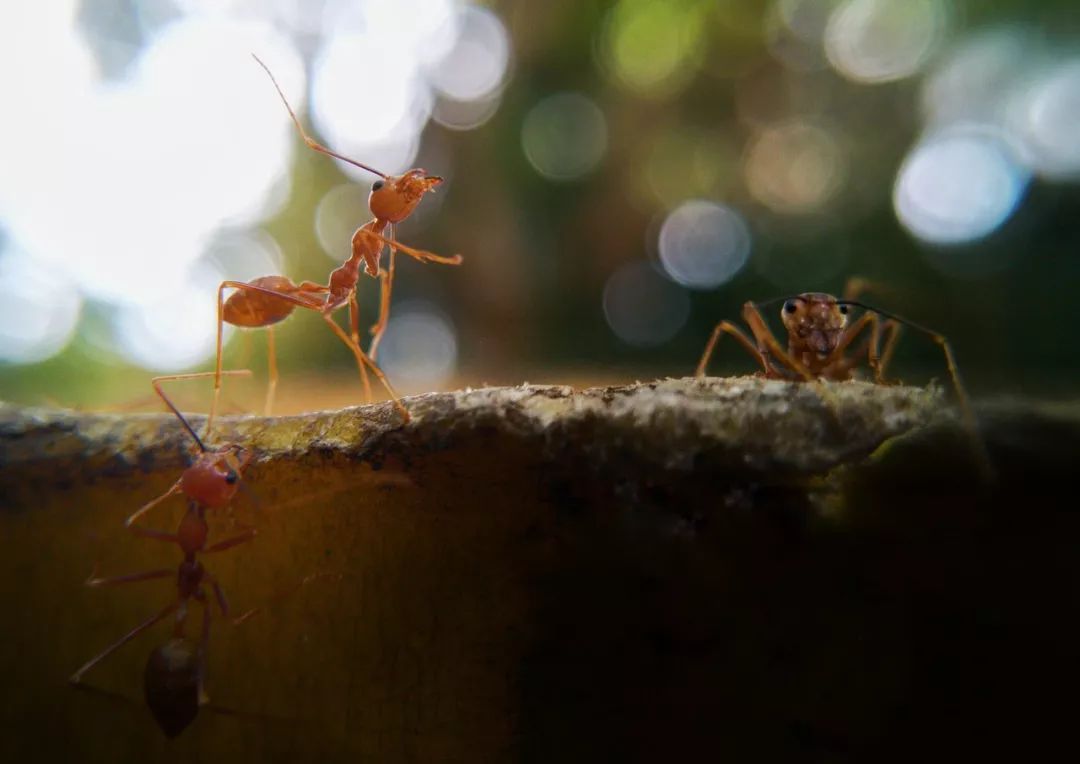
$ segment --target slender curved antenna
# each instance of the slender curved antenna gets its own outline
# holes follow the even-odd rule
[[[389,177],[387,175],[367,165],[335,152],[312,139],[305,131],[274,76],[268,66],[252,52],[253,59],[266,71],[285,106],[293,122],[307,146],[314,150],[345,162],[385,179]]]
[[[847,305],[864,309],[907,326],[930,337],[942,350],[945,357],[946,364],[954,386],[962,413],[975,445],[980,468],[988,479],[993,480],[995,475],[991,460],[985,444],[979,434],[978,423],[955,361],[951,346],[946,337],[938,332],[894,314],[884,311],[862,302],[854,300],[837,300],[837,305]]]
[[[196,372],[192,373],[159,376],[152,378],[152,386],[157,394],[178,419],[195,441],[201,452],[207,452],[207,448],[186,419],[168,397],[161,386],[161,382],[169,380],[176,380],[193,379],[214,376],[215,372]],[[244,369],[240,370],[229,370],[220,372],[222,376],[250,376],[250,370]]]
[[[153,378],[152,384],[156,392],[178,419],[194,440],[201,452],[205,453],[207,449],[202,441],[186,419],[168,397],[160,386],[161,378]]]

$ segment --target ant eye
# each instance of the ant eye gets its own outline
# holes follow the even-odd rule
[[[384,185],[384,180],[380,179],[375,181],[372,185],[372,190],[377,191],[381,189]]]
[[[786,313],[791,314],[797,311],[797,307],[794,301],[789,300],[784,304],[783,308]]]
[[[847,315],[849,311],[849,307],[846,305],[840,305],[839,308],[839,312],[844,315]]]
[[[238,479],[238,473],[234,470],[229,470],[226,474],[225,478],[225,482],[231,485],[236,483]]]

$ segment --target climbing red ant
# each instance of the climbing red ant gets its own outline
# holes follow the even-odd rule
[[[144,505],[126,519],[125,525],[134,535],[178,544],[183,556],[178,568],[166,568],[109,578],[98,577],[96,568],[85,584],[92,587],[112,586],[176,576],[177,595],[174,601],[118,639],[84,664],[69,679],[77,685],[86,672],[147,629],[175,613],[174,639],[183,639],[189,604],[193,599],[202,606],[203,617],[201,641],[198,650],[198,696],[201,704],[207,701],[205,690],[206,656],[211,620],[211,607],[205,586],[210,586],[223,616],[228,617],[229,609],[224,593],[216,579],[205,570],[197,555],[224,551],[252,540],[256,534],[255,528],[245,528],[238,534],[208,545],[209,530],[206,518],[206,510],[224,508],[232,500],[240,486],[241,476],[252,455],[232,445],[216,450],[208,449],[188,422],[160,387],[162,381],[210,376],[208,372],[157,377],[152,380],[154,390],[176,416],[199,449],[197,458],[166,493]],[[149,510],[169,497],[181,492],[188,498],[188,506],[175,532],[144,528],[135,523]],[[249,373],[244,370],[222,373],[229,376]],[[234,620],[240,621],[248,617],[249,613]]]
[[[742,315],[753,336],[753,341],[735,325],[725,320],[717,324],[706,346],[695,373],[700,378],[705,376],[707,365],[722,333],[730,334],[760,363],[767,378],[842,381],[851,379],[855,368],[865,360],[877,384],[889,384],[883,376],[893,354],[903,325],[926,335],[942,349],[965,424],[977,444],[978,458],[985,475],[991,473],[985,447],[978,435],[977,423],[957,367],[952,349],[944,335],[894,314],[878,309],[858,300],[858,294],[870,285],[861,279],[850,279],[841,299],[824,293],[804,293],[757,303],[749,301],[743,305]],[[765,323],[760,309],[782,302],[781,318],[788,335],[788,345],[786,351]],[[869,329],[869,335],[851,356],[847,355],[849,347]],[[848,324],[852,308],[864,311],[857,320]],[[884,334],[884,350],[879,348]]]
[[[456,265],[463,261],[460,255],[447,257],[401,245],[396,240],[393,226],[409,217],[425,194],[441,183],[443,178],[428,175],[423,169],[412,169],[399,176],[390,176],[319,144],[307,134],[269,68],[256,56],[252,56],[267,73],[305,143],[314,150],[346,162],[379,176],[372,187],[368,203],[374,219],[357,229],[352,238],[352,254],[344,264],[332,272],[326,286],[306,281],[298,285],[283,276],[266,276],[247,282],[226,281],[219,286],[218,300],[217,371],[221,368],[223,323],[250,328],[266,327],[268,331],[269,383],[265,409],[270,414],[277,381],[276,359],[272,326],[288,317],[296,307],[317,311],[355,357],[366,395],[370,398],[370,387],[366,371],[368,367],[378,377],[406,421],[410,418],[385,376],[375,364],[378,346],[387,325],[395,268],[395,252],[399,251],[420,261]],[[356,293],[361,262],[368,275],[381,278],[380,309],[368,355],[361,350],[359,336],[359,313]],[[332,312],[349,304],[351,334],[347,336],[332,318]],[[219,374],[215,379],[215,396],[207,426],[209,433],[215,413],[221,383]],[[390,249],[387,272],[380,273],[380,258],[385,245]],[[224,301],[223,290],[227,288],[239,290]],[[389,225],[390,237],[383,235]]]

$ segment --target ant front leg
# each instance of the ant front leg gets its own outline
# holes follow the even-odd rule
[[[706,346],[695,372],[695,377],[702,378],[706,375],[707,366],[721,334],[726,333],[735,338],[762,366],[763,372],[768,376],[771,371],[770,366],[766,357],[740,329],[725,319],[717,324]]]
[[[315,580],[323,578],[333,578],[339,580],[343,577],[341,574],[322,572],[316,572],[305,577],[288,589],[272,596],[270,602],[280,601],[292,595],[305,586]],[[232,619],[232,625],[237,626],[242,624],[259,614],[265,611],[269,602],[267,605],[257,606],[246,611]]]
[[[770,360],[774,358],[783,364],[789,369],[806,381],[814,380],[814,375],[800,362],[783,349],[766,324],[757,307],[751,300],[744,304],[742,314],[757,343],[757,348],[765,360],[767,377],[785,377],[771,366]]]
[[[179,606],[179,601],[172,603],[133,629],[81,666],[69,679],[70,683],[77,684],[81,682],[82,677],[85,673],[143,632],[162,620],[176,610]]]
[[[176,569],[172,568],[155,570],[107,578],[101,578],[97,576],[98,566],[95,562],[94,570],[84,583],[85,586],[93,588],[121,585],[156,579],[175,577]]]
[[[130,532],[139,537],[156,539],[176,543],[177,539],[176,534],[167,532],[143,528],[135,524],[139,518],[156,506],[172,496],[182,492],[179,479],[167,492],[145,504],[129,516],[125,521],[124,525]]]
[[[251,541],[257,536],[257,529],[253,527],[243,527],[241,533],[214,543],[200,551],[204,554],[214,553],[227,550]]]

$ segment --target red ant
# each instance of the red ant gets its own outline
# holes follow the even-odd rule
[[[152,381],[155,391],[179,420],[200,450],[197,458],[165,494],[145,504],[126,519],[125,526],[137,536],[175,543],[179,546],[183,556],[178,568],[166,568],[110,578],[98,578],[96,569],[85,583],[92,587],[111,586],[176,576],[177,595],[174,601],[124,635],[88,661],[71,676],[70,681],[78,685],[85,673],[147,629],[175,613],[174,640],[183,639],[189,603],[193,600],[201,604],[203,611],[202,634],[197,654],[198,696],[200,704],[207,702],[205,691],[206,653],[210,633],[211,607],[205,586],[210,586],[223,616],[228,617],[229,609],[224,593],[216,579],[205,570],[197,555],[224,551],[252,540],[256,534],[255,528],[246,528],[240,533],[208,545],[207,509],[220,509],[230,504],[240,486],[241,475],[252,455],[233,445],[216,450],[208,449],[191,426],[161,388],[161,381],[209,376],[209,372],[156,377]],[[174,533],[145,528],[136,524],[139,518],[167,498],[181,492],[188,498],[188,507]],[[147,673],[164,682],[169,672],[177,671],[177,662],[154,652],[147,667]],[[233,620],[240,623],[256,611],[250,611]],[[222,373],[229,376],[249,373],[244,370]]]
[[[825,293],[806,293],[773,299],[759,303],[748,301],[743,306],[742,315],[755,341],[727,320],[717,323],[694,374],[700,378],[705,376],[707,365],[722,333],[729,334],[759,361],[766,378],[845,381],[852,378],[854,369],[865,359],[877,384],[891,384],[884,379],[885,370],[893,355],[903,325],[926,335],[942,349],[946,363],[967,428],[975,436],[980,466],[989,475],[989,459],[982,441],[977,436],[977,423],[957,368],[951,347],[944,335],[896,315],[863,303],[856,298],[869,284],[861,279],[850,279],[842,299]],[[766,324],[760,309],[782,302],[781,318],[788,335],[788,347],[784,349]],[[849,348],[869,327],[869,335],[850,357],[846,355]],[[849,315],[853,307],[864,311],[858,319],[849,324]],[[884,350],[879,349],[884,334]]]
[[[286,319],[297,306],[319,312],[330,327],[355,356],[366,394],[370,398],[370,388],[366,371],[368,367],[378,377],[406,422],[411,418],[374,360],[388,320],[395,267],[395,252],[399,251],[420,261],[456,265],[463,261],[460,255],[446,257],[404,246],[396,241],[393,226],[409,217],[425,194],[441,183],[442,177],[428,175],[423,169],[412,169],[399,176],[390,176],[331,150],[315,141],[307,134],[269,68],[256,56],[252,56],[267,73],[305,143],[314,150],[378,175],[367,202],[375,218],[357,229],[352,238],[352,254],[344,264],[332,272],[326,286],[306,281],[298,285],[283,276],[265,276],[249,282],[224,281],[219,287],[218,298],[217,371],[221,368],[223,323],[250,328],[266,327],[268,331],[269,379],[265,413],[270,413],[278,377],[272,325]],[[368,275],[381,278],[380,309],[368,355],[361,351],[359,337],[359,314],[356,292],[361,262]],[[347,335],[333,320],[331,313],[349,304],[351,334]],[[207,425],[208,433],[215,413],[221,383],[219,374],[215,379],[215,399]],[[381,275],[379,262],[384,245],[390,249],[387,272]],[[238,290],[225,301],[223,291],[227,287]],[[383,235],[389,225],[390,237]]]

